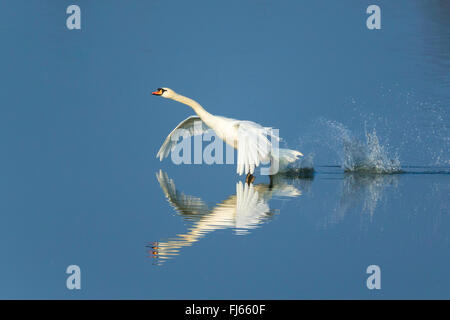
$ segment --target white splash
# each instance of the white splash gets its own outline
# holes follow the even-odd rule
[[[386,173],[397,173],[401,171],[400,166],[400,162],[397,154],[391,156],[389,151],[380,142],[375,129],[370,132],[365,129],[365,140],[359,140],[353,136],[349,129],[339,122],[327,120],[321,120],[321,123],[327,128],[326,133],[328,133],[327,145],[336,152],[339,158],[340,164],[343,169],[348,172]]]

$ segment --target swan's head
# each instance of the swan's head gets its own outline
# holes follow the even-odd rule
[[[169,88],[164,88],[164,87],[162,88],[158,88],[156,91],[152,92],[152,95],[155,95],[160,96],[166,98],[172,98],[176,94],[173,90]]]

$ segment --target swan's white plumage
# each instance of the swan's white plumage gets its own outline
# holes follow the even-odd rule
[[[189,132],[190,136],[199,135],[203,134],[205,132],[210,128],[206,126],[204,122],[197,116],[190,116],[178,124],[167,137],[158,152],[157,156],[161,161],[168,156],[170,152],[174,149],[177,143],[178,138],[174,140],[174,135],[178,129],[183,129]]]
[[[253,174],[255,167],[259,166],[261,162],[265,163],[270,161],[270,159],[272,148],[272,143],[269,137],[274,140],[278,138],[272,134],[272,129],[267,127],[263,127],[251,121],[236,121],[235,127],[236,129],[238,155],[237,172],[240,175],[244,173],[249,173]]]
[[[253,174],[256,166],[257,167],[262,163],[267,163],[270,161],[279,161],[278,169],[282,169],[288,164],[297,160],[302,154],[295,150],[272,148],[272,141],[280,139],[275,135],[270,127],[264,127],[254,122],[238,120],[209,114],[202,106],[195,101],[191,99],[178,94],[168,88],[164,88],[160,96],[172,99],[192,107],[198,116],[190,116],[179,124],[169,135],[165,140],[158,153],[157,157],[161,160],[168,156],[171,151],[175,148],[178,138],[174,139],[174,135],[178,129],[184,129],[188,131],[191,136],[205,133],[209,129],[213,129],[217,136],[231,146],[237,149],[238,153],[237,173],[240,175],[249,173]]]

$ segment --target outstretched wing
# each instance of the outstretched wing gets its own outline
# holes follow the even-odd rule
[[[175,129],[168,135],[163,144],[159,150],[157,154],[157,158],[161,161],[169,155],[169,154],[175,147],[182,129],[187,131],[190,136],[199,135],[203,134],[205,132],[210,128],[197,116],[190,116],[177,125]]]
[[[271,127],[263,127],[251,121],[238,121],[235,125],[237,132],[238,159],[237,170],[238,175],[244,174],[253,174],[255,168],[262,162],[268,162],[270,159],[272,144],[269,138],[274,139],[279,139],[273,132]]]

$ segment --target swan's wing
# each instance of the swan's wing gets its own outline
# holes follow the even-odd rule
[[[168,156],[170,152],[174,149],[177,144],[179,136],[181,129],[187,130],[190,136],[198,135],[202,134],[210,128],[197,116],[190,116],[177,125],[173,131],[168,135],[163,144],[159,150],[157,156],[161,161]]]
[[[202,200],[202,199],[179,192],[176,188],[173,180],[169,178],[167,174],[161,170],[156,174],[156,176],[161,188],[163,191],[168,201],[176,211],[180,213],[186,217],[200,217],[210,212],[208,207]]]
[[[237,131],[238,161],[237,168],[237,172],[239,175],[248,173],[252,174],[255,168],[262,162],[268,162],[270,159],[272,144],[268,137],[275,139],[279,138],[272,133],[272,128],[267,127],[263,127],[251,121],[237,121],[234,126]]]

